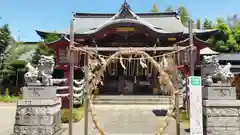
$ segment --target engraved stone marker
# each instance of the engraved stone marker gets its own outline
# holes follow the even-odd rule
[[[56,97],[56,95],[57,87],[40,87],[42,86],[38,87],[29,86],[27,87],[23,87],[23,98],[26,99],[51,99]]]
[[[34,68],[29,63],[27,66],[30,70],[25,75],[25,82],[27,83],[27,87],[23,87],[23,98],[17,102],[17,107],[13,135],[54,135],[57,131],[61,129],[61,99],[56,96],[57,87],[53,86],[52,76],[51,75],[54,63],[53,62],[53,58],[51,57],[42,56],[40,60],[39,59],[39,64],[38,68]],[[37,80],[41,77],[41,81]],[[32,86],[36,83],[37,85]]]
[[[211,87],[204,87],[203,90],[203,98],[207,100],[225,100],[223,99],[228,100],[236,100],[236,88],[234,87],[222,87],[220,83],[218,88],[217,86]]]

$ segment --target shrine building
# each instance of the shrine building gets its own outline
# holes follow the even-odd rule
[[[102,55],[110,55],[119,50],[118,48],[127,48],[129,47],[142,49],[152,56],[174,51],[174,45],[182,47],[189,45],[189,29],[182,24],[177,12],[151,13],[134,13],[126,1],[121,7],[119,13],[73,13],[74,23],[74,36],[75,46],[87,46],[90,48],[99,48],[98,53]],[[123,81],[121,80],[128,80],[130,91],[127,93],[142,94],[152,94],[153,90],[156,86],[156,73],[150,68],[146,70],[141,69],[134,64],[128,64],[133,71],[124,72],[119,63],[113,65],[116,69],[109,69],[112,71],[107,71],[104,81],[104,88],[99,92],[103,94],[118,93],[121,89],[125,89],[121,86],[119,86]],[[46,44],[51,48],[55,49],[56,53],[56,69],[60,70],[64,72],[63,77],[67,78],[69,73],[69,68],[66,54],[69,46],[70,28],[65,31],[46,31],[36,30],[39,36],[43,38],[50,33],[55,33],[61,36],[59,40]],[[196,63],[198,65],[200,53],[201,48],[202,49],[211,45],[205,41],[210,37],[216,33],[216,30],[193,29],[193,42],[196,47],[197,56]],[[187,64],[182,55],[178,57],[176,64],[181,68],[189,65],[189,56]],[[80,67],[76,67],[76,73],[83,65],[82,61],[79,63]],[[196,65],[196,71],[199,70]]]

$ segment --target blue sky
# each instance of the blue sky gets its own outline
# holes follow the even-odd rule
[[[17,39],[18,31],[20,31],[21,39],[23,41],[39,41],[40,39],[34,30],[65,30],[69,25],[70,20],[73,11],[76,12],[87,12],[114,13],[119,11],[120,6],[124,0],[0,0],[0,25],[5,24],[5,23],[9,24],[10,28],[15,39]],[[184,5],[188,10],[190,14],[193,19],[199,18],[203,19],[206,17],[212,20],[214,20],[219,17],[225,17],[236,13],[240,13],[240,0],[175,0],[127,0],[131,7],[134,12],[147,12],[151,9],[153,4],[156,3],[160,10],[163,11],[166,7],[171,6],[175,9],[179,6]]]

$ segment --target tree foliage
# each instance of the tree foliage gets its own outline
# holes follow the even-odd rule
[[[213,29],[213,26],[212,21],[208,20],[206,17],[203,24],[203,28],[206,29]]]
[[[218,19],[215,27],[218,31],[218,32],[211,40],[214,46],[216,51],[223,52],[236,52],[240,50],[240,45],[238,39],[239,38],[240,38],[238,34],[240,31],[240,29],[236,27],[237,28],[231,29],[228,24],[224,23],[223,19]]]
[[[54,51],[48,47],[48,46],[43,43],[45,42],[40,42],[37,48],[32,60],[32,64],[34,64],[36,66],[37,65],[41,55],[49,56],[50,55],[54,54]]]
[[[52,55],[54,54],[54,50],[53,50],[46,45],[46,43],[48,43],[54,41],[55,41],[60,38],[59,35],[58,35],[54,33],[46,35],[46,38],[42,39],[44,40],[40,42],[37,48],[32,60],[32,64],[37,65],[41,55],[45,55],[47,56]]]
[[[47,34],[45,38],[43,40],[44,43],[47,43],[58,40],[60,37],[60,36],[55,33],[50,33],[52,34]]]
[[[196,25],[197,29],[201,29],[201,20],[199,19],[197,19]]]
[[[158,13],[159,11],[159,9],[156,4],[153,4],[153,6],[151,10],[151,12]]]
[[[180,19],[183,24],[183,25],[187,26],[188,25],[188,21],[190,17],[189,18],[189,14],[187,10],[184,6],[180,6],[177,10],[178,13],[180,17]]]
[[[0,53],[4,52],[5,48],[6,49],[10,42],[11,38],[11,33],[8,25],[6,24],[1,27],[0,28]]]
[[[168,6],[165,10],[165,12],[173,12],[173,10],[172,6]]]

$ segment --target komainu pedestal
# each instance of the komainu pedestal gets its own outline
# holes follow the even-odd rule
[[[25,80],[26,86],[22,88],[23,95],[23,99],[17,102],[17,107],[13,135],[54,135],[57,131],[61,129],[61,98],[58,98],[56,93],[58,88],[53,84],[63,82],[66,80],[57,80],[52,78],[51,74],[53,73],[54,65],[54,60],[52,56],[41,56],[37,68],[35,68],[28,63],[27,66],[29,70],[24,76]]]
[[[57,88],[53,87],[43,87],[37,86],[35,87],[24,87],[23,90],[24,96],[25,98],[17,102],[17,107],[13,135],[54,135],[57,131],[61,129],[61,98],[57,98],[55,93]],[[45,95],[48,94],[48,96]]]
[[[202,88],[203,96],[204,99],[207,100],[234,100],[238,99],[236,97],[236,89],[235,87],[231,87],[231,85],[229,84],[212,84],[211,86],[205,87]]]

